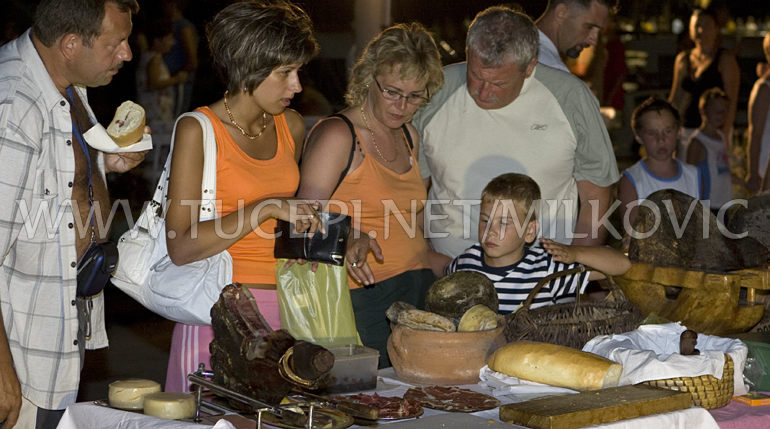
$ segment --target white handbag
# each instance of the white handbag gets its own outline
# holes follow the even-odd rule
[[[111,281],[116,286],[148,309],[170,320],[193,325],[211,325],[210,309],[218,299],[222,289],[232,282],[232,258],[226,250],[205,259],[180,266],[175,265],[169,258],[166,246],[166,231],[165,222],[167,185],[173,150],[173,134],[170,151],[161,176],[151,201],[146,204],[137,222],[122,235],[117,245],[119,252],[119,262]],[[199,121],[203,130],[204,165],[202,182],[200,222],[216,218],[215,200],[216,180],[216,143],[213,128],[206,115],[197,111],[182,114],[178,120],[186,116],[194,117]]]

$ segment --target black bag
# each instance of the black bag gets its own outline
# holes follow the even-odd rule
[[[101,292],[108,282],[117,265],[119,256],[118,250],[116,244],[110,241],[92,242],[82,257],[77,265],[77,296],[82,297],[87,297],[95,295]]]
[[[326,233],[317,232],[313,234],[307,233],[297,233],[292,223],[278,219],[275,231],[276,235],[274,250],[274,258],[303,259],[314,262],[321,262],[340,266],[344,265],[344,259],[351,222],[350,216],[338,213],[318,212],[320,219],[324,226]]]

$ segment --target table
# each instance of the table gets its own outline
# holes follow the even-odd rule
[[[770,427],[770,406],[753,407],[733,401],[728,406],[715,410],[709,411],[699,407],[593,426],[602,429],[695,428],[711,429],[764,428]],[[233,425],[225,420],[218,421],[215,425],[205,425],[186,422],[160,419],[136,413],[117,410],[88,403],[77,403],[67,408],[57,429],[145,428],[150,429],[235,429]],[[377,425],[386,429],[443,427],[444,428],[458,427],[467,428],[469,419],[488,422],[485,427],[523,428],[521,426],[499,423],[499,410],[497,409],[468,414],[452,414],[426,408],[422,418],[381,423]],[[396,380],[392,367],[379,371],[377,393],[384,396],[402,396],[411,385]],[[460,386],[484,393],[490,393],[480,384]],[[516,398],[504,397],[497,397],[504,403],[516,402]],[[444,421],[434,426],[428,424],[440,417]]]

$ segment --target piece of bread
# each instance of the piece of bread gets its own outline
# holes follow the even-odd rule
[[[195,416],[195,399],[193,395],[188,393],[166,392],[157,392],[145,396],[144,401],[144,414],[156,417],[168,419],[180,419],[191,418]]]
[[[422,330],[427,330],[447,332],[453,332],[457,329],[452,321],[438,314],[416,309],[408,309],[398,313],[398,323],[413,329]]]
[[[124,101],[117,109],[114,117],[106,130],[108,134],[119,146],[123,147],[131,145],[141,140],[144,134],[145,122],[145,111],[141,106],[131,101]]]
[[[108,399],[111,406],[117,408],[129,410],[139,410],[143,409],[144,399],[145,395],[161,391],[160,384],[152,380],[138,379],[128,379],[126,380],[118,380],[109,384]]]
[[[558,345],[527,341],[519,341],[510,343],[496,350],[488,360],[488,367],[495,371],[522,379],[536,382],[580,391],[593,390],[617,386],[622,370],[622,365],[598,355]]]

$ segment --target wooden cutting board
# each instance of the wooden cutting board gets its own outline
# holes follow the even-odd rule
[[[689,408],[692,404],[691,394],[684,392],[680,392],[643,385],[630,385],[619,387],[537,399],[519,403],[501,405],[500,410],[500,420],[537,429],[547,429],[556,428],[563,429],[576,428]]]

